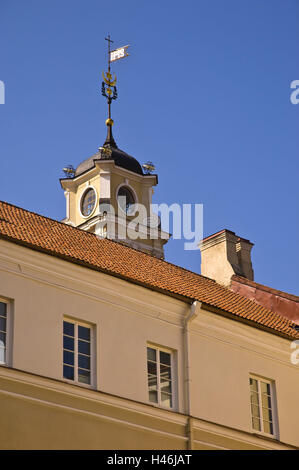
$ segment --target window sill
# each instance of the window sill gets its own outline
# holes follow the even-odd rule
[[[89,389],[96,390],[96,386],[92,384],[87,384],[80,382],[75,381],[62,378],[62,382],[73,385]]]
[[[156,408],[168,411],[177,412],[178,412],[178,409],[175,407],[167,407],[148,401],[145,403]]]
[[[255,431],[256,432],[252,432],[252,435],[256,437],[266,439],[266,440],[280,442],[280,441],[277,436],[274,435],[261,432],[260,433]]]

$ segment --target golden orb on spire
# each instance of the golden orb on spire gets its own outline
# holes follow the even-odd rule
[[[114,123],[114,121],[110,118],[108,118],[105,122],[107,126],[112,126]]]

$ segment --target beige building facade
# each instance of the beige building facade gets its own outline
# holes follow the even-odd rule
[[[7,354],[4,362],[0,367],[0,448],[6,449],[290,449],[299,447],[298,366],[290,362],[291,339],[260,329],[200,302],[149,289],[141,285],[61,259],[5,239],[0,239],[0,301],[7,306]],[[63,355],[64,321],[90,329],[90,384],[64,378]],[[149,397],[149,351],[163,351],[171,360],[171,402],[153,403]],[[273,434],[253,429],[250,396],[250,379],[270,384],[271,412],[273,416]]]

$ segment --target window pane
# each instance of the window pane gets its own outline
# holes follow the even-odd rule
[[[149,391],[149,401],[154,403],[158,403],[158,401],[157,392],[155,391]]]
[[[252,425],[253,429],[258,430],[256,431],[260,431],[261,430],[260,425],[260,419],[258,418],[252,418]]]
[[[84,216],[86,216],[90,215],[94,208],[95,204],[96,196],[94,190],[91,188],[86,191],[81,200],[81,211]]]
[[[162,365],[161,363],[160,368],[160,377],[166,380],[170,380],[171,378],[171,368],[168,366]]]
[[[70,336],[74,336],[74,325],[75,324],[64,321],[63,324],[63,333]]]
[[[258,387],[257,380],[250,378],[250,382],[251,390],[257,392],[258,392]]]
[[[63,361],[65,364],[74,365],[74,354],[73,352],[65,351],[64,349],[63,356]]]
[[[82,383],[85,383],[90,384],[90,372],[82,369],[78,369],[78,381]]]
[[[0,347],[3,347],[3,349],[6,345],[6,333],[0,332]]]
[[[82,326],[78,326],[78,337],[85,340],[90,341],[90,329]]]
[[[78,364],[80,368],[89,369],[90,369],[90,357],[88,356],[83,355],[79,354],[78,359]]]
[[[79,340],[78,343],[78,349],[79,353],[81,353],[85,354],[90,355],[90,343],[88,342]]]
[[[6,317],[7,308],[7,304],[6,303],[0,302],[0,316]]]
[[[74,380],[74,369],[73,367],[64,365],[63,368],[63,374],[64,378],[71,380]]]
[[[171,353],[162,351],[158,348],[153,348],[147,347],[147,353],[148,379],[149,399],[151,402],[160,404],[162,406],[170,408],[172,407],[172,392],[171,359]]]
[[[132,207],[135,201],[134,197],[129,189],[125,187],[121,187],[118,192],[117,200],[120,208],[129,215],[132,215],[133,213]]]
[[[170,366],[171,362],[170,363],[171,359],[171,355],[168,353],[160,351],[160,362],[161,364],[165,364]]]
[[[5,332],[6,330],[6,319],[2,317],[0,317],[0,331]]]
[[[6,361],[6,349],[1,347],[0,348],[0,363],[5,363]]]
[[[251,392],[251,403],[255,405],[258,405],[259,403],[258,394],[254,392]]]
[[[161,393],[161,402],[162,406],[172,407],[170,406],[172,406],[172,400],[171,395],[170,395],[166,393]]]
[[[266,383],[261,381],[260,383],[261,389],[261,393],[263,394],[270,395],[270,384]]]
[[[157,390],[157,378],[156,376],[148,375],[148,384],[149,390],[153,391]]]
[[[260,417],[259,407],[255,405],[251,405],[252,416],[255,417]]]
[[[149,360],[156,361],[156,350],[152,348],[147,348],[147,357]]]
[[[172,390],[172,385],[171,381],[166,381],[162,380],[161,387],[161,392],[166,392],[171,394]]]
[[[274,423],[270,422],[263,420],[264,432],[271,434],[273,434],[273,424]]]
[[[148,373],[153,375],[157,375],[157,364],[153,362],[148,361]]]
[[[250,378],[251,402],[252,425],[255,430],[264,432],[268,434],[273,434],[273,416],[271,398],[271,384],[262,380]]]
[[[268,421],[272,421],[272,413],[271,409],[267,408],[262,408],[263,419]]]
[[[265,408],[271,408],[271,397],[267,395],[262,395],[262,406]]]
[[[63,339],[63,345],[64,349],[68,349],[69,350],[74,351],[74,339],[66,336],[64,336]]]
[[[91,356],[90,358],[91,350],[91,328],[83,326],[75,322],[67,321],[63,321],[63,371],[64,377],[70,380],[73,380],[80,383],[91,384]]]

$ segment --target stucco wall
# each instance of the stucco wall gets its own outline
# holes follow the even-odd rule
[[[175,352],[177,364],[176,396],[177,400],[175,411],[186,415],[183,322],[190,308],[188,303],[102,273],[98,272],[1,240],[0,245],[0,296],[12,300],[13,333],[11,366],[15,369],[62,381],[62,324],[64,315],[93,324],[96,332],[96,380],[94,386],[96,390],[140,403],[148,404],[146,358],[146,346],[148,342],[170,348]],[[198,317],[190,326],[191,415],[196,418],[252,434],[250,414],[249,374],[252,373],[275,381],[278,408],[279,438],[282,442],[299,446],[299,413],[297,404],[299,393],[298,367],[290,362],[290,341],[211,312],[201,309]],[[82,389],[72,385],[72,389]]]

